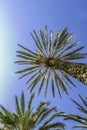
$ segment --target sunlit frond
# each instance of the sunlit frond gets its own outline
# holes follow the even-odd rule
[[[54,38],[53,39],[53,34],[51,30],[49,34],[48,31],[47,27],[46,25],[45,30],[46,31],[40,30],[40,36],[38,35],[37,34],[35,30],[31,34],[32,37],[36,46],[36,51],[32,51],[29,49],[19,44],[17,45],[22,49],[17,51],[17,57],[21,59],[15,62],[19,65],[27,65],[27,67],[15,73],[22,74],[19,78],[20,79],[26,76],[28,77],[27,85],[28,84],[29,84],[30,92],[32,92],[39,81],[40,85],[38,90],[38,94],[40,94],[42,89],[43,89],[43,86],[46,86],[44,95],[46,96],[49,85],[50,87],[51,85],[52,92],[54,97],[55,95],[55,90],[54,86],[56,87],[61,98],[61,90],[67,94],[68,94],[67,85],[69,88],[73,88],[71,87],[76,85],[71,81],[71,76],[84,83],[85,84],[87,84],[87,64],[78,63],[72,62],[69,61],[74,60],[75,60],[87,57],[87,53],[81,53],[81,50],[85,47],[83,46],[78,46],[80,45],[79,43],[81,42],[77,41],[73,42],[74,41],[74,37],[72,33],[69,33],[67,27],[62,30],[59,30],[56,34]]]
[[[50,107],[50,103],[48,102],[42,102],[35,108],[37,109],[32,109],[36,106],[32,106],[32,103],[34,99],[35,94],[33,94],[31,95],[27,105],[26,107],[25,100],[24,92],[22,92],[21,96],[20,101],[18,101],[18,97],[16,95],[15,98],[16,111],[17,112],[13,113],[9,111],[1,105],[0,108],[1,108],[0,113],[0,124],[2,124],[3,125],[1,129],[4,130],[6,129],[7,130],[36,130],[36,129],[41,130],[43,128],[45,128],[45,130],[50,130],[50,128],[56,129],[55,128],[62,130],[66,129],[65,128],[65,124],[61,122],[58,121],[58,119],[55,123],[55,119],[59,117],[61,117],[66,114],[63,112],[58,112],[57,107]]]

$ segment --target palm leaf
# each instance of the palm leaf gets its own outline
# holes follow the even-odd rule
[[[46,85],[44,94],[46,97],[48,88],[50,86],[49,83],[51,82],[52,93],[54,97],[55,95],[54,85],[56,85],[56,87],[61,98],[61,93],[62,91],[68,94],[68,92],[67,87],[72,88],[71,86],[74,86],[75,88],[75,85],[71,79],[70,77],[73,77],[82,82],[85,84],[87,84],[87,64],[78,63],[74,62],[71,62],[71,60],[75,60],[87,57],[87,53],[81,53],[82,49],[84,49],[84,46],[81,46],[79,41],[73,42],[74,38],[73,34],[68,32],[68,28],[66,26],[64,29],[57,32],[54,38],[53,37],[53,33],[51,30],[49,34],[47,26],[45,26],[45,32],[44,30],[40,30],[40,36],[37,34],[35,30],[31,34],[33,40],[34,40],[36,47],[36,51],[34,52],[27,48],[19,44],[17,45],[23,50],[18,50],[17,53],[17,57],[22,59],[15,62],[19,65],[29,65],[29,67],[28,67],[16,72],[16,73],[21,74],[23,73],[23,75],[21,75],[19,79],[20,79],[26,76],[29,76],[27,83],[29,86],[30,92],[33,92],[34,89],[37,84],[40,83],[40,86],[38,90],[38,94],[40,94],[45,82],[46,82]],[[42,71],[44,70],[48,71],[46,72]],[[57,82],[56,80],[57,78]]]
[[[83,98],[82,97],[80,94],[79,97],[83,104],[83,107],[80,102],[79,104],[77,101],[76,101],[72,99],[71,100],[76,104],[77,108],[80,112],[84,114],[84,116],[82,115],[78,116],[80,115],[71,114],[67,115],[65,115],[65,120],[70,120],[80,123],[72,127],[75,128],[87,128],[87,100],[86,100]]]
[[[15,96],[16,112],[16,113],[9,112],[8,110],[1,105],[0,118],[0,122],[3,126],[4,127],[0,129],[4,129],[15,130],[30,130],[28,129],[32,130],[36,129],[41,130],[41,124],[43,129],[44,128],[50,130],[50,128],[55,129],[55,128],[59,129],[64,130],[65,126],[65,124],[61,122],[58,121],[54,123],[55,119],[56,118],[61,117],[63,114],[63,112],[59,112],[58,114],[57,109],[56,107],[52,107],[48,106],[51,104],[48,102],[42,102],[35,108],[37,109],[32,109],[36,106],[33,107],[32,103],[33,103],[34,98],[35,94],[33,94],[31,95],[27,105],[26,107],[25,100],[25,98],[23,90],[21,96],[20,101],[18,101],[18,97],[16,96]]]
[[[19,116],[21,115],[20,104],[19,106],[18,98],[19,97],[15,96],[15,101],[16,107],[16,111]]]
[[[52,125],[52,123],[46,126],[45,125],[45,129],[49,130],[51,128],[52,129],[53,128],[55,130],[58,128],[58,130],[64,130],[65,129],[65,125],[63,123],[59,122],[60,123],[53,123]]]
[[[28,108],[27,108],[29,112],[31,109],[33,99],[35,96],[35,94],[32,94],[28,103]]]
[[[25,112],[25,100],[23,91],[22,91],[20,104],[21,110],[24,115]]]

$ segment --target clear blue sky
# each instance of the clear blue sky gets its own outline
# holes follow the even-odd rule
[[[76,37],[76,40],[82,40],[81,44],[86,46],[85,50],[84,48],[85,53],[87,49],[87,0],[36,0],[0,0],[0,104],[1,104],[8,108],[9,110],[14,111],[14,95],[16,94],[20,96],[22,90],[24,90],[26,95],[26,100],[27,100],[30,94],[25,83],[26,79],[18,80],[18,75],[13,74],[19,69],[19,68],[20,67],[13,63],[16,61],[16,51],[18,48],[17,43],[22,43],[20,44],[24,45],[30,49],[34,50],[35,48],[33,41],[30,35],[30,31],[31,33],[34,28],[38,33],[40,28],[44,29],[44,25],[48,25],[49,31],[50,29],[53,31],[54,35],[58,30],[63,28],[68,25],[70,33],[71,32],[73,32]],[[77,94],[81,94],[83,97],[87,96],[87,86],[84,85],[76,80],[73,79],[77,86],[77,88],[72,88],[73,91],[69,90],[69,96],[62,94],[63,98],[61,100],[56,94],[56,98],[53,99],[51,95],[51,94],[50,90],[47,97],[45,100],[52,102],[52,105],[58,105],[60,111],[64,111],[68,113],[73,113],[73,112],[77,114],[77,112],[80,114],[75,108],[76,108],[69,99],[69,98],[73,98],[78,101],[79,99]],[[34,104],[34,106],[44,99],[43,93],[41,93],[40,97],[36,97]],[[67,123],[66,121],[67,125],[67,129],[65,130],[70,130],[70,128],[72,123],[71,122]],[[85,59],[81,61],[87,64],[87,59]]]

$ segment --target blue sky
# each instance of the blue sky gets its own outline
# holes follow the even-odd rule
[[[17,44],[20,43],[25,46],[32,50],[36,50],[32,39],[30,35],[30,31],[31,33],[34,28],[38,33],[40,28],[44,29],[45,25],[48,25],[48,29],[53,31],[54,35],[58,30],[63,28],[68,25],[70,33],[71,32],[73,32],[76,37],[76,40],[81,40],[81,44],[86,46],[84,50],[86,53],[87,47],[87,0],[57,0],[13,0],[0,0],[0,104],[1,104],[8,108],[9,110],[14,111],[14,95],[16,94],[20,96],[22,90],[24,90],[26,95],[26,99],[27,101],[30,94],[25,83],[26,79],[18,80],[18,75],[13,74],[20,68],[13,62],[17,60],[16,55],[16,51],[18,48]],[[58,105],[60,111],[65,111],[68,113],[77,113],[81,114],[75,108],[75,107],[69,99],[70,98],[74,98],[78,101],[79,99],[77,94],[81,94],[84,98],[87,94],[87,86],[74,79],[72,80],[77,84],[77,88],[72,88],[73,91],[69,90],[69,96],[62,94],[63,98],[61,100],[56,94],[56,98],[53,99],[50,93],[48,93],[48,95],[46,99],[44,99],[44,97],[42,93],[41,93],[40,97],[36,97],[34,104],[35,107],[39,102],[40,101],[46,100],[51,102],[52,100],[52,105]],[[70,130],[71,122],[70,121],[66,130]],[[87,59],[85,59],[81,61],[87,64]]]

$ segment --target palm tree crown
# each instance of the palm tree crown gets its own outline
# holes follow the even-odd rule
[[[87,84],[87,65],[85,64],[77,63],[68,61],[73,60],[84,58],[87,56],[87,54],[81,54],[80,51],[85,47],[83,46],[78,47],[77,45],[79,42],[80,41],[73,42],[73,37],[72,33],[69,33],[66,27],[64,29],[57,32],[55,37],[53,38],[52,30],[48,36],[48,30],[46,25],[45,30],[46,31],[40,30],[40,39],[36,32],[34,29],[33,34],[31,32],[31,35],[36,45],[37,49],[35,52],[34,52],[23,46],[19,44],[18,45],[23,51],[22,50],[18,50],[17,53],[17,57],[23,59],[15,62],[19,64],[20,65],[30,65],[24,69],[17,72],[18,73],[20,74],[23,73],[23,75],[21,75],[20,79],[26,76],[31,75],[26,83],[28,84],[29,83],[30,92],[32,92],[38,82],[40,82],[40,86],[38,90],[38,94],[40,94],[44,84],[46,84],[45,95],[46,97],[48,87],[49,85],[49,81],[50,81],[52,89],[53,96],[55,96],[55,92],[54,87],[55,85],[57,89],[60,96],[61,96],[61,92],[60,90],[64,91],[67,95],[68,94],[66,85],[67,86],[71,89],[71,85],[75,86],[70,77],[71,76],[77,79],[85,84]]]
[[[72,99],[72,100],[76,105],[78,110],[80,110],[80,111],[83,115],[82,116],[71,114],[70,114],[66,116],[65,115],[65,120],[72,120],[78,122],[79,124],[74,126],[73,128],[82,128],[80,129],[84,128],[87,129],[87,96],[86,99],[82,98],[83,97],[79,95],[79,97],[83,104],[83,105],[82,107],[81,102],[79,103]]]
[[[15,98],[16,106],[16,113],[12,113],[10,112],[5,108],[1,105],[0,106],[1,109],[0,114],[0,123],[3,124],[3,128],[0,129],[3,130],[51,130],[49,129],[53,128],[53,130],[64,130],[65,126],[63,123],[59,122],[58,121],[54,123],[53,120],[61,116],[65,115],[65,113],[63,112],[57,112],[57,107],[55,107],[49,108],[49,104],[51,103],[47,102],[41,102],[36,109],[36,110],[35,112],[34,107],[36,106],[32,107],[32,103],[34,96],[34,94],[32,94],[28,103],[27,108],[25,106],[25,99],[24,94],[22,91],[21,98],[20,103],[19,103],[17,95]]]

